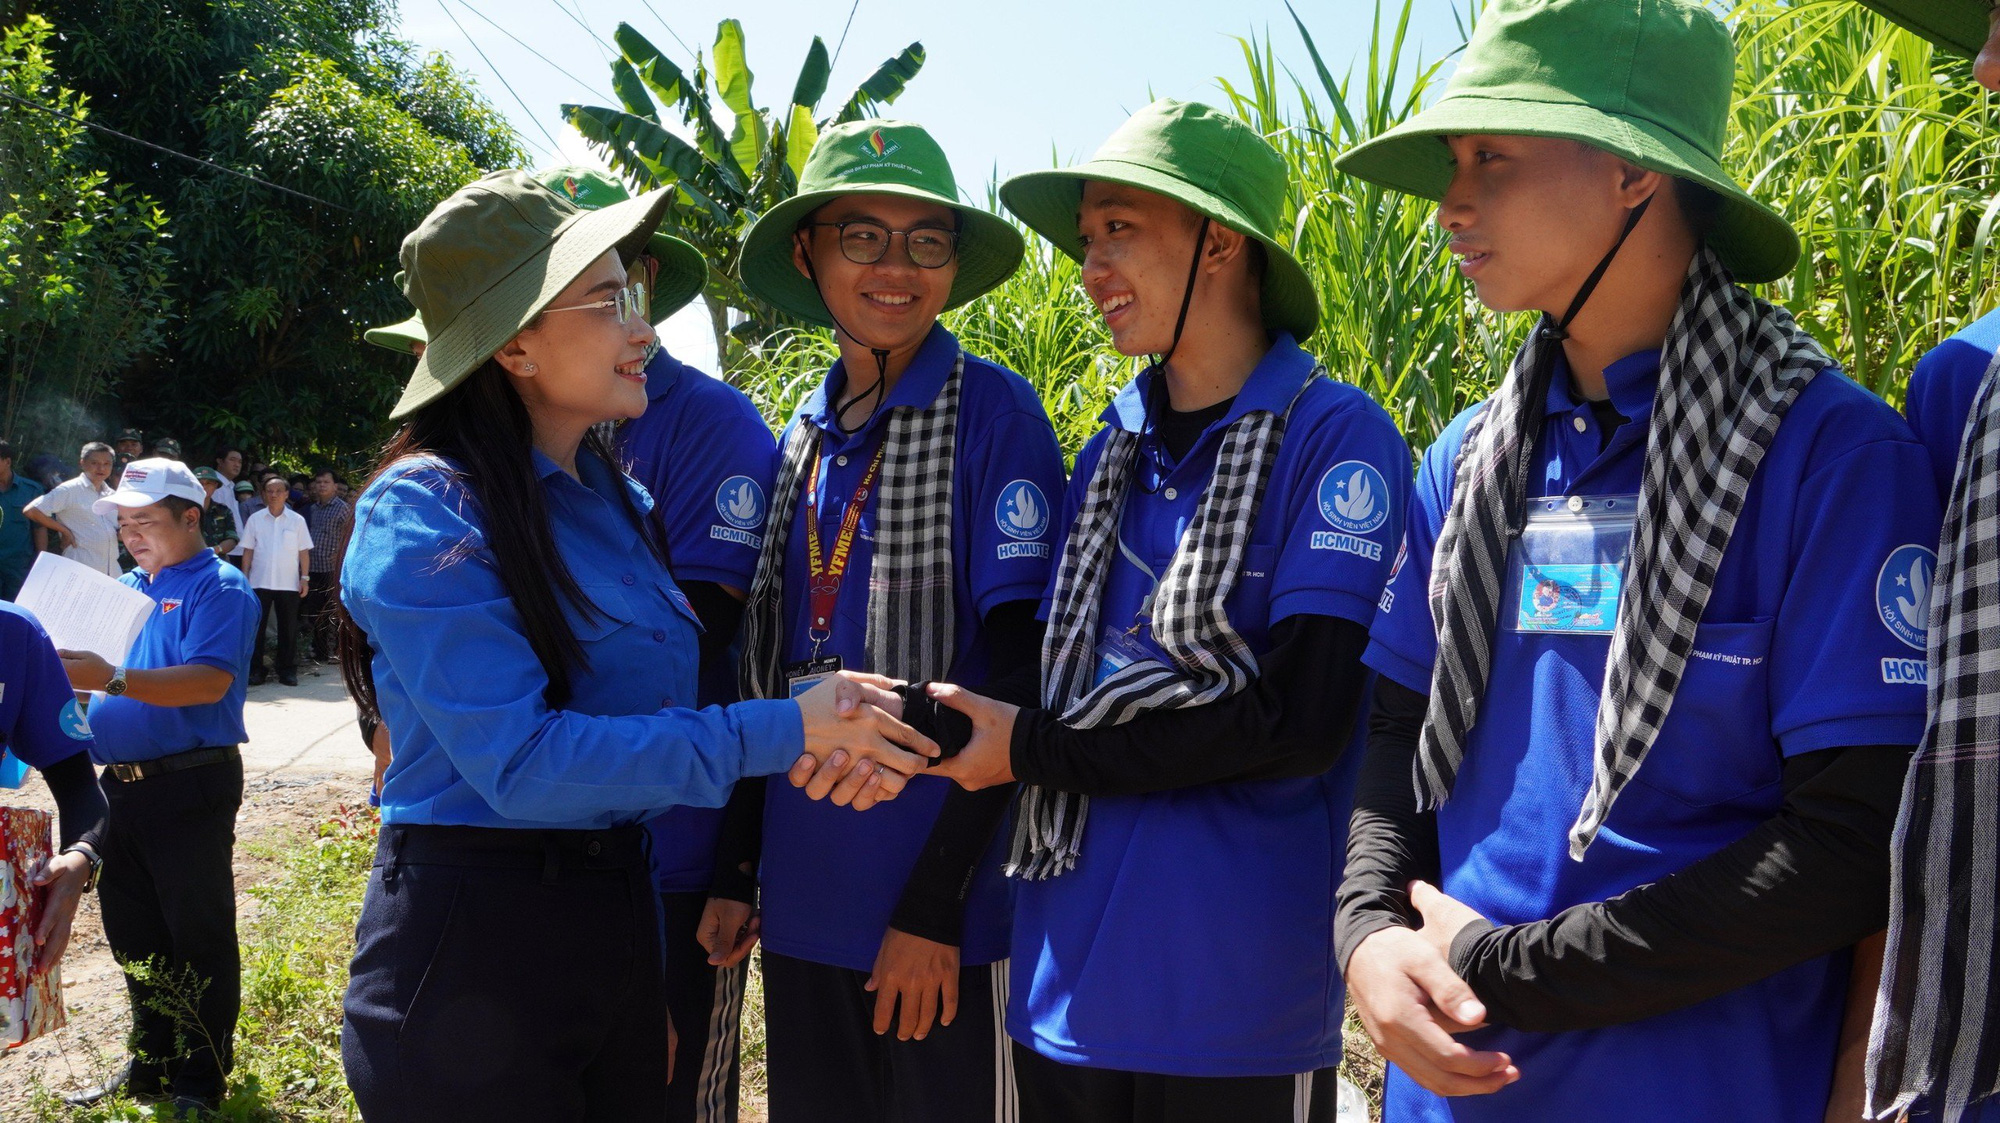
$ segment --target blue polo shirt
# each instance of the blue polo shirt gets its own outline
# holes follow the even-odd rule
[[[2000,309],[1983,316],[1926,353],[1915,366],[1908,388],[1905,408],[1909,424],[1929,453],[1941,503],[1947,502],[1959,458],[1963,436],[1979,386],[2000,345]],[[1978,1102],[1961,1117],[1968,1123],[2000,1123],[2000,1096]],[[1912,1121],[1936,1118],[1920,1105],[1910,1113]]]
[[[90,706],[89,721],[95,735],[94,759],[100,764],[146,761],[202,747],[237,745],[247,739],[243,718],[247,676],[259,618],[259,605],[243,573],[205,549],[153,576],[135,568],[119,580],[147,594],[158,606],[146,621],[125,662],[130,669],[158,669],[184,665],[210,666],[233,676],[227,693],[216,703],[179,707],[151,705],[124,695],[104,698]]]
[[[17,578],[25,575],[32,563],[34,551],[32,535],[33,525],[24,513],[25,506],[43,493],[43,488],[17,471],[10,486],[0,492],[0,572],[11,573]]]
[[[702,581],[747,591],[754,575],[777,454],[772,433],[744,393],[661,352],[647,366],[647,412],[619,429],[619,446],[632,476],[653,495],[651,518],[666,548],[672,577],[679,583]],[[700,892],[709,889],[723,812],[719,807],[679,806],[648,822],[656,886],[663,892]],[[725,705],[738,700],[734,660],[698,667],[695,699],[699,705]]]
[[[1436,815],[1445,890],[1499,925],[1534,921],[1659,880],[1737,840],[1779,809],[1784,758],[1839,746],[1915,744],[1923,725],[1923,604],[1908,582],[1927,587],[1940,517],[1923,448],[1887,404],[1831,369],[1799,395],[1752,480],[1670,714],[1640,773],[1627,785],[1582,863],[1567,857],[1567,834],[1591,781],[1593,729],[1610,636],[1514,629],[1512,616],[1496,634],[1492,676],[1452,794]],[[1470,1047],[1507,1051],[1523,1076],[1495,1095],[1439,1099],[1392,1071],[1384,1120],[1533,1121],[1616,1117],[1634,1123],[1719,1119],[1817,1123],[1825,1108],[1849,971],[1845,954],[1818,958],[1686,1009],[1611,1028],[1553,1035],[1492,1028],[1463,1036]],[[1604,371],[1612,405],[1626,418],[1601,453],[1598,422],[1560,367],[1549,390],[1535,459],[1536,497],[1613,496],[1638,492],[1658,367],[1657,351],[1627,356]],[[1365,660],[1409,689],[1429,692],[1437,644],[1426,597],[1435,544],[1451,500],[1453,467],[1468,421],[1484,404],[1461,413],[1421,460],[1400,566],[1385,592]]]
[[[93,746],[93,736],[49,635],[32,613],[9,602],[0,602],[0,763],[0,775],[18,774],[17,764],[43,770]]]
[[[976,687],[986,678],[989,660],[982,622],[991,609],[1010,601],[1039,600],[1051,569],[1052,505],[1064,481],[1062,459],[1049,421],[1032,387],[1016,373],[968,354],[961,383],[951,525],[956,643],[948,680]],[[936,820],[951,781],[918,775],[895,800],[861,814],[808,798],[786,782],[768,784],[761,870],[764,943],[778,954],[865,971],[871,969],[897,901]],[[847,437],[833,427],[832,407],[847,377],[837,362],[822,386],[803,402],[791,425],[809,420],[823,429],[817,508],[802,494],[784,556],[784,659],[791,663],[809,658],[806,518],[818,518],[823,545],[831,552],[848,505],[886,431],[893,407],[929,405],[943,387],[961,348],[951,333],[938,325],[932,331],[867,427]],[[859,519],[850,567],[840,589],[826,654],[839,656],[847,669],[866,670],[865,638],[878,485]],[[1011,895],[998,870],[1002,831],[977,869],[966,907],[961,962],[969,967],[1006,958]]]
[[[1330,949],[1334,908],[1365,719],[1338,764],[1322,776],[1209,785],[1134,796],[1092,797],[1078,866],[1059,878],[1018,883],[1007,1026],[1012,1038],[1059,1062],[1185,1076],[1286,1075],[1334,1065],[1341,1059],[1342,988]],[[1151,370],[1121,391],[1100,417],[1106,426],[1080,453],[1058,525],[1066,538],[1112,427],[1140,435],[1139,463],[1120,518],[1121,549],[1105,584],[1101,620],[1106,628],[1127,629],[1175,551],[1211,480],[1225,427],[1252,410],[1281,411],[1298,396],[1246,547],[1238,583],[1224,604],[1231,623],[1259,655],[1269,651],[1271,626],[1302,613],[1368,623],[1390,567],[1408,485],[1411,455],[1388,415],[1356,387],[1312,376],[1317,363],[1281,333],[1227,411],[1176,464],[1158,439],[1146,409],[1159,375]]]
[[[588,452],[579,452],[575,478],[538,451],[531,453],[557,549],[593,610],[587,613],[560,598],[589,666],[571,669],[571,697],[563,709],[550,708],[543,695],[549,683],[496,568],[476,502],[436,458],[410,458],[382,473],[361,495],[342,577],[343,601],[369,639],[378,702],[394,742],[380,802],[385,823],[581,829],[637,824],[676,804],[720,806],[739,777],[786,770],[803,750],[802,726],[795,703],[764,701],[694,710],[698,626],[684,596],[640,536],[637,520],[651,503],[644,489]]]

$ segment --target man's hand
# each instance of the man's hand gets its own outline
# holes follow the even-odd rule
[[[761,918],[750,904],[723,898],[711,897],[706,902],[697,930],[697,940],[710,954],[708,960],[709,965],[720,968],[733,966],[743,961],[757,943],[761,932]]]
[[[895,692],[896,680],[873,674],[841,671],[798,697],[805,732],[806,752],[789,771],[788,780],[814,800],[830,798],[835,805],[864,810],[899,794],[910,775],[922,770],[926,758],[939,754],[936,745],[900,720],[901,699]]]
[[[1419,880],[1410,883],[1408,890],[1411,903],[1419,912],[1424,922],[1417,934],[1433,947],[1446,963],[1450,962],[1452,942],[1465,925],[1484,920],[1476,911],[1427,882]]]
[[[669,1011],[668,1016],[667,1065],[667,1083],[671,1086],[675,1073],[675,1063],[678,1051],[679,1039],[676,1027]]]
[[[970,792],[1016,780],[1011,765],[1011,744],[1015,722],[1021,707],[989,699],[950,683],[934,683],[928,689],[933,699],[968,716],[973,724],[973,736],[959,753],[931,769],[932,773],[955,780]]]
[[[878,1035],[886,1034],[894,1021],[898,1040],[925,1039],[934,1024],[948,1026],[957,1016],[960,949],[906,933],[889,927],[864,989],[877,994],[873,1026]],[[901,1008],[900,1020],[895,1017],[899,1003]]]
[[[80,691],[91,691],[100,690],[110,681],[114,668],[97,654],[83,651],[59,650],[57,654],[61,660],[73,688]]]
[[[66,527],[59,524],[55,529],[58,540],[58,551],[66,552],[74,548],[77,543],[73,533]]]
[[[1405,927],[1391,927],[1369,934],[1351,955],[1344,975],[1348,996],[1380,1054],[1425,1088],[1439,1095],[1456,1096],[1493,1093],[1518,1079],[1520,1074],[1505,1053],[1472,1050],[1450,1036],[1480,1027],[1486,1011],[1467,984],[1450,970],[1448,962],[1424,936]]]
[[[41,896],[42,916],[33,937],[38,948],[34,962],[34,971],[45,974],[59,963],[70,939],[73,922],[85,886],[89,880],[91,863],[81,852],[73,851],[57,855],[38,864],[31,876],[32,884]]]

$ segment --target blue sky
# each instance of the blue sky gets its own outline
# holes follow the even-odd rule
[[[1311,63],[1282,0],[1165,0],[1111,5],[1059,0],[935,0],[929,3],[859,0],[835,67],[824,109],[909,42],[922,41],[928,54],[924,69],[889,112],[923,123],[943,144],[964,189],[981,199],[986,180],[1084,157],[1134,109],[1161,95],[1220,103],[1218,75],[1240,83],[1246,71],[1239,36],[1269,36],[1281,62],[1306,75]],[[444,52],[473,76],[492,103],[514,123],[538,163],[561,157],[594,164],[583,142],[560,121],[561,103],[616,105],[609,88],[610,37],[618,21],[629,22],[686,68],[695,48],[710,49],[718,19],[734,16],[744,25],[757,105],[784,101],[814,33],[834,49],[853,0],[742,0],[720,7],[646,0],[401,0],[401,35],[421,47]],[[1293,0],[1335,75],[1367,50],[1374,9],[1372,0]],[[1458,0],[1417,0],[1410,35],[1422,58],[1438,58],[1462,42],[1453,13]],[[705,321],[685,313],[662,330],[669,349],[697,366],[714,369]],[[546,62],[502,32],[503,28],[546,57]]]

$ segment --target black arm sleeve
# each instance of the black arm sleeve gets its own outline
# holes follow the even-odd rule
[[[1435,813],[1418,811],[1413,777],[1418,741],[1429,697],[1381,676],[1374,691],[1366,755],[1359,774],[1349,832],[1345,870],[1339,891],[1334,938],[1336,960],[1343,971],[1354,950],[1369,934],[1390,926],[1418,927],[1421,922],[1409,904],[1406,886],[1414,879],[1439,880],[1439,862]]]
[[[1352,621],[1325,615],[1290,616],[1272,629],[1273,648],[1261,661],[1261,673],[1249,686],[1230,697],[1199,706],[1149,712],[1119,725],[1080,730],[1063,725],[1051,711],[1024,708],[1016,719],[1011,750],[1013,772],[1021,782],[1089,795],[1139,794],[1224,782],[1319,775],[1334,764],[1348,741],[1360,703],[1365,671],[1359,659],[1368,639],[1365,627]]]
[[[740,627],[744,609],[744,602],[717,583],[705,581],[688,581],[680,585],[703,628],[699,643],[699,657],[704,665],[719,665],[717,661],[733,666],[730,650]]]
[[[757,871],[760,860],[767,777],[745,777],[737,782],[726,805],[718,840],[709,896],[755,905],[757,897]]]
[[[1778,812],[1739,840],[1673,874],[1603,902],[1579,905],[1544,921],[1511,926],[1469,925],[1452,941],[1451,964],[1487,1005],[1490,1020],[1526,1031],[1555,1032],[1618,1024],[1676,1010],[1762,979],[1799,962],[1855,944],[1887,923],[1891,836],[1910,746],[1864,746],[1807,752],[1784,762],[1784,801]]]
[[[100,788],[88,754],[79,752],[40,771],[58,808],[58,850],[81,841],[101,856],[104,850],[102,839],[108,819],[108,806]]]
[[[953,947],[962,943],[964,907],[976,869],[1012,799],[1016,786],[1008,783],[971,793],[951,783],[930,834],[891,917],[892,928]],[[991,677],[1018,674],[1024,663],[1031,673],[1039,660],[1043,626],[1035,617],[1035,601],[1015,601],[996,606],[985,619]],[[905,720],[937,741],[948,754],[963,748],[971,733],[970,721],[962,713],[934,703],[919,683],[905,694]]]

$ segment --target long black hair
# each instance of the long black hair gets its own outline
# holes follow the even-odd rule
[[[588,670],[588,660],[562,608],[564,599],[588,619],[599,612],[582,591],[557,548],[544,494],[532,463],[532,426],[527,409],[504,369],[490,358],[461,385],[419,411],[387,442],[369,480],[411,456],[437,456],[473,504],[504,587],[522,620],[525,633],[549,680],[543,696],[551,708],[562,708],[572,696],[572,672]],[[338,647],[343,677],[362,715],[380,720],[367,636],[343,603],[337,609]],[[627,488],[619,493],[638,534],[664,566],[666,554],[651,520],[642,517]],[[594,427],[584,437],[583,448],[618,470],[619,463],[602,427]],[[475,544],[466,541],[447,554],[439,578],[448,579],[449,566],[469,559]],[[357,531],[368,513],[357,504]]]

